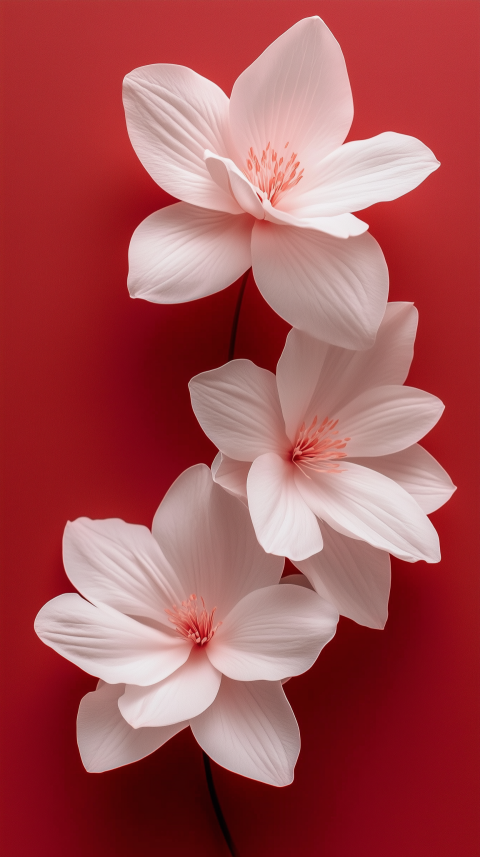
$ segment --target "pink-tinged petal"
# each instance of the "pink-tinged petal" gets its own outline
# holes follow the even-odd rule
[[[252,237],[252,261],[255,280],[264,298],[279,315],[291,324],[317,338],[342,347],[364,349],[373,345],[377,330],[385,311],[388,291],[388,270],[380,247],[369,233],[344,240],[318,231],[285,226],[280,227],[265,221],[255,221]]]
[[[413,350],[418,320],[418,312],[412,303],[388,303],[373,346],[369,350],[357,351],[331,346],[325,358],[317,386],[305,415],[305,421],[308,426],[315,416],[322,419],[326,416],[331,417],[361,393],[373,387],[388,385],[402,385],[406,379],[413,356]]]
[[[332,603],[341,614],[362,625],[373,628],[384,628],[387,619],[391,577],[389,554],[373,547],[365,542],[343,536],[325,524],[322,527],[324,546],[322,551],[306,560],[294,563],[321,597]]]
[[[205,162],[208,170],[213,179],[219,186],[229,190],[243,211],[259,219],[264,219],[265,214],[262,203],[257,193],[252,185],[230,158],[220,158],[207,150],[205,153]]]
[[[327,474],[309,470],[309,479],[297,467],[295,479],[300,493],[315,514],[337,531],[351,537],[366,541],[373,546],[409,561],[423,559],[428,562],[438,562],[440,558],[438,536],[431,523],[414,499],[396,482],[369,468],[343,460],[340,464],[339,472]]]
[[[251,237],[253,221],[249,215],[236,216],[193,206],[183,202],[168,206],[148,216],[137,228],[132,237],[129,249],[129,271],[127,283],[131,296],[157,303],[181,303],[197,299],[221,291],[237,279],[251,264]]]
[[[387,132],[369,139],[349,142],[327,155],[315,168],[315,175],[309,188],[302,188],[300,183],[296,188],[295,198],[285,195],[285,209],[300,217],[311,218],[323,216],[333,216],[364,209],[378,202],[392,200],[414,189],[432,172],[441,166],[430,149],[414,137],[391,132]]]
[[[332,217],[304,217],[298,216],[296,211],[293,213],[285,212],[278,208],[274,208],[266,199],[263,203],[265,220],[275,224],[291,226],[320,231],[336,237],[344,239],[360,235],[368,230],[368,224],[351,214],[344,214]]]
[[[372,458],[354,458],[355,463],[364,466],[370,467],[401,485],[408,493],[412,495],[423,511],[427,514],[434,512],[450,499],[456,488],[449,476],[437,461],[421,446],[415,444],[406,449],[391,455]]]
[[[284,560],[266,554],[257,542],[248,511],[245,505],[213,482],[209,467],[199,464],[184,472],[169,489],[154,518],[152,532],[183,583],[185,598],[194,592],[199,599],[203,597],[209,614],[216,607],[215,623],[221,621],[239,599],[252,590],[277,583],[282,575]]]
[[[338,620],[338,612],[336,608],[312,591],[293,585],[278,585],[251,592],[236,604],[207,646],[207,655],[215,667],[230,678],[239,681],[269,680],[274,681],[303,673],[312,666],[322,649],[334,636]]]
[[[284,424],[274,374],[258,367],[250,361],[242,359],[232,361],[219,368],[195,376],[189,383],[193,410],[203,430],[221,452],[234,459],[251,462],[256,456],[272,451],[283,453],[290,446],[284,430]]]
[[[288,334],[283,352],[277,364],[276,377],[279,396],[285,423],[286,432],[290,440],[294,444],[308,407],[321,375],[324,362],[330,348],[328,344],[312,337],[308,334],[293,328]]]
[[[443,412],[445,406],[437,397],[412,387],[392,385],[371,388],[360,395],[335,414],[338,421],[337,429],[340,437],[349,439],[346,445],[345,452],[349,457],[387,455],[404,449],[415,443],[434,427]]]
[[[300,586],[307,589],[314,590],[314,587],[310,583],[310,582],[304,574],[300,573],[296,573],[282,577],[279,584],[286,585],[295,585]],[[288,679],[282,681],[282,685]]]
[[[125,686],[125,694],[118,699],[118,706],[123,717],[135,729],[145,727],[162,727],[181,722],[197,716],[212,704],[218,692],[222,678],[221,673],[212,665],[203,648],[194,646],[186,663],[172,674],[162,681],[147,688],[130,685]]]
[[[294,767],[300,750],[300,736],[296,719],[279,682],[236,682],[223,677],[220,690],[212,706],[190,723],[194,736],[202,748],[217,764],[240,775],[275,786],[284,786],[292,783]]]
[[[126,523],[120,519],[94,520],[80,518],[66,526],[63,541],[63,554],[65,569],[70,580],[82,595],[91,601],[106,604],[125,614],[150,618],[168,625],[165,609],[184,597],[176,574],[165,558],[150,531],[145,527]]]
[[[295,559],[303,559],[321,550],[323,545],[322,535],[317,519],[299,492],[294,477],[295,465],[272,452],[258,457],[251,466],[247,480],[247,490],[249,510],[257,538],[266,552]]]
[[[84,766],[89,773],[99,773],[133,763],[152,753],[189,724],[177,723],[170,726],[151,729],[133,729],[121,716],[118,706],[118,699],[124,692],[125,684],[108,685],[102,683],[95,691],[87,694],[81,701],[77,718],[77,740],[81,758]]]
[[[308,181],[308,169],[340,145],[348,133],[353,117],[353,102],[344,58],[340,46],[323,21],[316,16],[299,21],[272,44],[239,77],[233,87],[229,109],[232,138],[236,153],[235,161],[241,169],[247,169],[247,160],[251,146],[259,159],[269,143],[281,155],[289,142],[288,153],[295,152],[305,173],[299,184]]]
[[[135,69],[124,78],[123,97],[129,136],[136,154],[153,179],[170,194],[191,204],[234,214],[241,211],[232,196],[220,188],[212,179],[204,163],[203,153],[207,148],[220,155],[228,155],[229,141],[228,98],[218,86],[187,67],[167,64],[158,64]]]
[[[46,604],[37,615],[34,626],[36,632],[44,643],[89,674],[96,676],[111,684],[122,682],[145,686],[158,682],[182,666],[190,655],[191,643],[174,632],[170,633],[148,626],[105,605],[95,606],[72,592],[58,596]]]
[[[247,491],[246,484],[251,462],[237,461],[226,456],[219,452],[215,458],[211,467],[213,480],[223,488],[246,504],[247,504]]]

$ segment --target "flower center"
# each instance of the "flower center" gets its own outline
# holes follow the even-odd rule
[[[297,159],[297,153],[292,152],[289,157],[287,150],[289,146],[289,141],[285,144],[283,153],[280,158],[269,142],[259,158],[251,146],[246,160],[246,169],[245,173],[250,182],[262,191],[273,206],[278,200],[281,194],[295,186],[301,180],[304,171],[303,167],[297,175],[300,163]]]
[[[346,457],[346,453],[342,452],[350,438],[338,438],[338,431],[334,430],[339,420],[330,420],[327,416],[317,428],[317,419],[316,415],[308,429],[302,423],[292,454],[292,462],[301,469],[308,468],[325,473],[340,473],[337,460]]]
[[[174,604],[171,610],[165,610],[171,623],[175,625],[176,630],[183,636],[191,640],[197,645],[202,646],[209,642],[222,622],[217,623],[214,628],[213,621],[216,608],[215,606],[209,615],[203,597],[201,599],[202,608],[198,605],[196,594],[191,594],[188,600],[183,601],[180,607]]]

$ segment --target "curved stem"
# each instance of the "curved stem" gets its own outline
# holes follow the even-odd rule
[[[227,846],[232,857],[239,857],[235,847],[226,822],[219,802],[214,783],[209,756],[202,750],[203,760],[207,783],[209,793],[215,814]],[[228,355],[228,362],[232,360],[234,356],[235,347],[238,324],[241,307],[246,285],[251,268],[249,268],[244,274],[239,291],[234,313],[232,324]]]
[[[248,268],[243,277],[238,296],[233,319],[231,333],[228,355],[228,362],[233,359],[235,347],[238,324],[241,306],[246,285],[251,268]]]
[[[236,850],[222,811],[215,788],[209,756],[203,751],[203,760],[209,793],[216,816],[223,835],[229,850],[232,857],[238,857],[238,853]]]

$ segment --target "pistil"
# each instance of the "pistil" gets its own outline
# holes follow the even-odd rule
[[[327,416],[317,428],[317,418],[316,415],[308,429],[303,422],[292,452],[292,462],[302,470],[306,468],[325,473],[340,473],[338,460],[346,457],[347,453],[343,452],[350,437],[338,438],[338,431],[336,427],[339,420],[331,420]]]
[[[193,641],[197,646],[202,646],[209,642],[218,628],[222,623],[213,624],[216,607],[208,614],[203,597],[199,598],[203,607],[200,608],[196,594],[191,594],[187,600],[183,601],[180,607],[174,604],[171,610],[165,610],[171,623],[175,625],[176,630],[183,636]]]
[[[274,206],[281,195],[296,185],[301,179],[304,172],[303,168],[296,174],[301,162],[297,160],[297,153],[292,152],[289,157],[286,151],[289,146],[289,141],[284,146],[284,154],[279,156],[269,142],[259,158],[251,146],[246,161],[246,175],[250,182],[261,190],[269,201]]]

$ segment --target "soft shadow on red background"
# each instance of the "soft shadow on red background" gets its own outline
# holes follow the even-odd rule
[[[286,687],[301,728],[302,749],[293,786],[277,790],[214,768],[223,806],[242,857],[314,855],[334,857],[475,857],[480,851],[476,814],[478,795],[478,232],[478,3],[459,0],[325,0],[194,0],[110,0],[2,2],[3,28],[3,346],[4,350],[3,529],[3,854],[8,857],[111,857],[227,854],[206,793],[199,748],[187,729],[148,759],[111,773],[87,775],[74,742],[78,701],[96,682],[40,643],[33,633],[33,617],[46,600],[71,588],[62,569],[61,538],[65,521],[83,515],[149,524],[165,491],[184,468],[215,455],[191,412],[186,384],[192,375],[225,362],[237,286],[193,304],[163,307],[129,299],[126,286],[128,244],[132,231],[147,214],[173,201],[148,177],[128,143],[121,102],[121,78],[134,67],[162,61],[188,65],[229,91],[238,74],[273,40],[302,16],[322,16],[343,47],[357,110],[350,139],[369,137],[386,130],[415,135],[432,148],[443,166],[413,193],[362,214],[385,252],[391,275],[391,300],[414,300],[420,311],[420,325],[410,383],[442,397],[447,412],[424,443],[449,471],[459,488],[451,502],[432,517],[440,533],[444,558],[439,566],[394,562],[390,618],[383,634],[341,620],[337,635],[310,672]],[[240,321],[237,353],[273,370],[288,330],[249,283]]]

